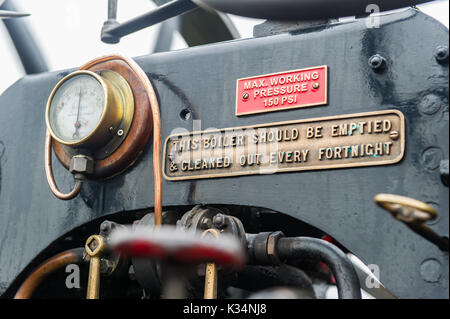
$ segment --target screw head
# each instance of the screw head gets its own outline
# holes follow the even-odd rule
[[[397,131],[391,131],[389,135],[392,140],[397,140],[399,137],[399,132]]]
[[[386,66],[386,59],[380,55],[378,54],[377,54],[370,57],[368,63],[371,68],[375,71],[379,71],[383,70]]]
[[[243,100],[247,100],[249,97],[249,95],[246,91],[244,94],[243,92],[242,98]]]
[[[314,83],[313,84],[313,89],[318,89],[320,86],[320,84],[316,82]]]

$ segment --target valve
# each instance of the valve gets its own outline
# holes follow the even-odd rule
[[[430,228],[424,224],[427,222],[436,219],[438,215],[437,211],[429,205],[423,202],[410,198],[392,194],[377,194],[374,198],[375,203],[385,210],[389,212],[395,219],[399,220],[408,226],[412,230],[440,248],[442,251],[449,251],[449,243],[448,238],[442,237]]]
[[[228,234],[224,234],[219,239],[212,240],[207,236],[202,236],[202,233],[195,231],[181,231],[172,226],[167,225],[156,228],[144,226],[134,228],[130,227],[112,230],[109,242],[113,250],[125,256],[137,256],[155,259],[161,262],[163,289],[163,295],[169,299],[185,298],[185,289],[184,284],[189,274],[193,273],[197,265],[206,263],[239,269],[245,265],[246,259],[245,249],[237,238]],[[205,294],[208,297],[213,297],[217,287],[215,283],[216,277],[214,267],[210,266],[211,276],[207,276],[207,282]]]

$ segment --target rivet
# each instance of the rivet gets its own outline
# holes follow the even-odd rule
[[[118,137],[119,136],[122,136],[124,133],[125,132],[121,129],[120,128],[117,132]]]
[[[441,63],[447,61],[449,57],[449,51],[447,46],[441,45],[437,47],[436,48],[434,52],[434,56],[437,61]]]
[[[318,89],[320,86],[320,84],[316,82],[314,83],[313,84],[313,89]]]
[[[433,283],[438,282],[441,276],[441,264],[437,259],[431,258],[423,261],[420,267],[420,274],[423,280],[427,282]]]
[[[418,110],[423,114],[428,115],[432,115],[439,111],[444,103],[443,102],[439,96],[435,94],[429,94],[425,96],[424,96],[422,100],[419,102],[418,106]]]
[[[443,156],[443,152],[441,148],[436,146],[432,146],[423,151],[423,152],[421,156],[421,163],[426,169],[433,170],[439,168],[440,164],[441,159],[442,160]]]

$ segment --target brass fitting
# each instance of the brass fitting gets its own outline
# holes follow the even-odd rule
[[[90,265],[88,281],[87,299],[99,299],[100,279],[100,259],[101,255],[105,249],[106,245],[105,240],[102,236],[98,235],[91,235],[87,240],[85,246],[86,253],[90,256]]]

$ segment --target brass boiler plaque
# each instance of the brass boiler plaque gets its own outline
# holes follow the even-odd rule
[[[268,123],[259,125],[202,131],[170,135],[165,141],[163,171],[166,180],[182,180],[258,174],[269,174],[287,172],[395,164],[403,158],[405,146],[405,122],[403,114],[396,110],[381,111],[275,123]]]

